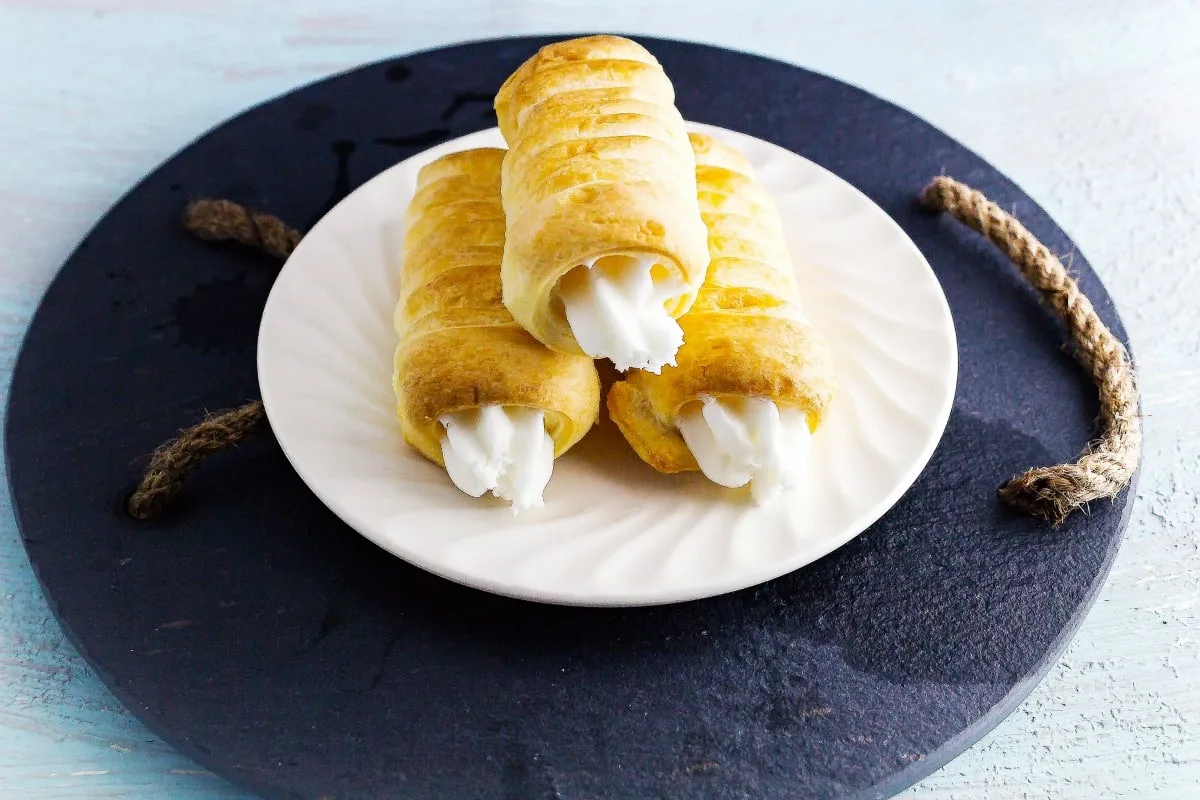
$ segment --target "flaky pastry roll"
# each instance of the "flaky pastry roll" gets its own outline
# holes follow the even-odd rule
[[[514,509],[539,505],[555,459],[580,440],[597,421],[600,389],[595,363],[585,356],[550,350],[521,328],[503,304],[500,273],[506,227],[499,188],[504,150],[488,148],[456,152],[430,163],[419,172],[417,190],[406,211],[401,293],[395,309],[394,326],[399,337],[393,382],[400,426],[406,441],[433,462],[445,467],[455,485],[477,498],[488,491],[512,501]]]
[[[655,371],[672,362],[683,336],[675,320],[690,308],[707,268],[708,251],[696,193],[695,162],[682,117],[674,105],[674,89],[656,59],[640,45],[618,36],[594,36],[547,45],[509,76],[494,99],[499,125],[509,148],[503,168],[503,199],[507,223],[502,273],[504,302],[518,322],[540,341],[557,350],[611,359],[620,371],[634,366]]]
[[[825,339],[805,318],[780,218],[770,197],[758,182],[750,164],[738,151],[705,135],[690,135],[697,162],[698,198],[709,233],[710,266],[694,305],[679,321],[686,337],[674,367],[666,367],[658,374],[634,370],[612,386],[606,399],[609,413],[639,457],[664,474],[701,469],[713,481],[732,488],[748,483],[760,501],[798,483],[809,450],[811,432],[817,429],[834,393],[833,361]]]

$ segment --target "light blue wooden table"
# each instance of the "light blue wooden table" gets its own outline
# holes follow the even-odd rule
[[[41,292],[77,241],[119,195],[178,147],[249,104],[361,62],[464,39],[520,33],[557,33],[599,28],[699,40],[772,55],[847,80],[911,109],[982,154],[1039,200],[1080,245],[1113,294],[1132,334],[1147,418],[1144,470],[1129,535],[1099,602],[1062,661],[1020,709],[978,745],[905,795],[916,798],[1194,798],[1200,796],[1200,571],[1200,422],[1194,407],[1200,393],[1200,304],[1200,5],[1190,0],[1013,0],[993,2],[691,0],[682,11],[648,0],[609,0],[603,6],[559,0],[455,0],[451,2],[204,0],[0,0],[0,392],[6,392],[16,349]],[[175,754],[120,707],[64,639],[39,592],[18,538],[6,490],[0,487],[0,799],[75,800],[162,798],[248,800],[248,796]]]

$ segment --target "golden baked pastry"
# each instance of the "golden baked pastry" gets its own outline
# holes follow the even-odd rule
[[[614,357],[601,346],[582,347],[573,330],[560,291],[578,291],[589,268],[620,284],[630,270],[645,270],[655,293],[653,303],[669,323],[690,308],[708,265],[707,232],[699,215],[694,158],[682,117],[674,105],[674,88],[656,59],[640,45],[618,36],[593,36],[551,44],[530,58],[507,79],[494,99],[499,125],[510,150],[504,158],[502,191],[507,223],[502,273],[504,302],[521,325],[546,345],[565,352]]]
[[[682,420],[711,399],[761,399],[773,402],[781,417],[801,414],[809,432],[818,427],[834,393],[833,363],[826,339],[805,320],[779,215],[768,193],[760,186],[748,161],[735,150],[705,135],[692,134],[690,139],[696,155],[699,203],[709,232],[708,245],[711,259],[705,280],[690,311],[678,320],[686,336],[674,367],[665,367],[659,375],[633,370],[611,388],[606,399],[609,413],[639,457],[660,472],[671,473],[701,469],[680,428]]]
[[[447,434],[446,420],[488,407],[540,410],[556,458],[581,439],[598,420],[599,381],[594,362],[586,357],[549,350],[522,329],[502,303],[500,272],[505,226],[500,191],[503,150],[487,148],[454,153],[433,161],[419,172],[417,190],[406,211],[402,288],[393,319],[399,342],[394,361],[394,383],[399,421],[405,440],[433,462],[446,467],[443,449]]]

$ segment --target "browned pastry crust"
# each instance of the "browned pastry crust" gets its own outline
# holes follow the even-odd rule
[[[541,49],[512,74],[499,90],[495,102],[500,127],[509,147],[503,170],[503,198],[507,224],[502,274],[504,301],[519,323],[546,345],[566,352],[581,353],[554,292],[560,279],[574,268],[608,255],[654,255],[657,278],[678,277],[684,288],[664,305],[674,318],[681,315],[691,306],[708,265],[707,234],[699,213],[694,157],[682,118],[674,105],[674,89],[657,61],[642,46],[621,37],[596,36],[560,42]]]
[[[690,138],[696,154],[698,191],[703,218],[709,230],[710,267],[692,309],[679,320],[685,337],[674,367],[664,367],[659,375],[633,369],[611,388],[606,399],[609,413],[640,458],[664,474],[700,468],[676,427],[682,409],[704,396],[751,396],[768,398],[780,406],[804,410],[811,429],[816,430],[834,393],[833,361],[826,341],[805,319],[778,211],[743,155],[705,135],[692,134]]]
[[[530,407],[544,410],[546,427],[554,442],[556,458],[572,446],[596,423],[599,406],[599,380],[594,363],[586,357],[549,350],[522,329],[502,303],[500,274],[505,223],[499,188],[504,150],[486,148],[459,152],[438,159],[420,170],[417,191],[406,212],[403,274],[393,324],[399,337],[393,381],[399,421],[406,441],[435,463],[442,465],[440,416],[492,404]]]

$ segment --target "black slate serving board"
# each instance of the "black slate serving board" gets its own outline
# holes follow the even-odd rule
[[[122,511],[147,452],[207,410],[257,397],[254,338],[275,267],[240,248],[199,242],[180,228],[178,215],[188,198],[224,195],[306,227],[362,181],[432,144],[495,124],[489,99],[504,77],[548,38],[475,42],[371,65],[286,94],[217,127],[152,173],[110,211],[62,268],[34,318],[16,367],[7,417],[8,472],[22,535],[37,574],[64,629],[118,697],[153,730],[200,763],[267,798],[548,800],[884,797],[928,775],[993,727],[1023,699],[1064,648],[1102,584],[1127,521],[1132,490],[1075,517],[1057,533],[998,504],[995,488],[1024,467],[1072,458],[1093,434],[1094,392],[1063,346],[1064,334],[996,251],[956,222],[919,210],[914,197],[931,177],[944,172],[976,186],[1021,218],[1054,252],[1074,251],[1073,268],[1102,317],[1124,342],[1124,331],[1103,286],[1063,232],[1022,191],[971,152],[912,115],[851,86],[786,64],[717,48],[639,37],[665,63],[685,117],[750,133],[798,152],[852,182],[891,215],[924,252],[946,290],[959,338],[961,370],[952,418],[931,464],[899,504],[862,536],[808,568],[758,587],[713,599],[657,608],[596,610],[546,606],[505,599],[448,583],[402,563],[355,534],[314,499],[268,435],[206,464],[165,517],[139,524]]]

